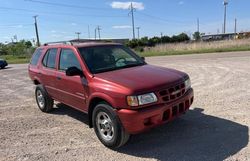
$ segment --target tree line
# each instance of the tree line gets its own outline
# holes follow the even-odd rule
[[[18,42],[14,42],[6,44],[0,43],[0,55],[21,55],[32,54],[34,50],[35,49],[30,41],[22,40]]]
[[[182,33],[178,35],[173,35],[172,37],[168,36],[157,37],[157,36],[151,38],[145,37],[143,37],[139,39],[129,40],[126,44],[127,46],[131,48],[144,47],[152,47],[158,44],[165,43],[174,43],[185,42],[190,41],[190,37],[185,33]]]

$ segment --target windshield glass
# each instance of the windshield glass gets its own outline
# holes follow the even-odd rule
[[[109,71],[122,69],[137,66],[144,65],[145,63],[143,60],[129,49],[121,45],[107,45],[103,46],[87,47],[79,48],[79,50],[89,69],[93,74],[105,72]]]

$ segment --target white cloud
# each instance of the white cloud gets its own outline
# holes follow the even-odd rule
[[[127,29],[132,27],[128,25],[120,25],[118,26],[112,26],[113,29]]]
[[[74,23],[71,23],[72,26],[76,26],[78,24]]]
[[[180,2],[177,4],[182,5],[184,4],[184,1],[178,1]]]
[[[129,9],[131,5],[131,3],[132,3],[133,7],[134,8],[140,10],[144,10],[145,8],[143,3],[142,2],[122,2],[115,1],[110,4],[112,8],[117,9]]]
[[[53,30],[49,31],[52,33],[56,33],[58,31]]]

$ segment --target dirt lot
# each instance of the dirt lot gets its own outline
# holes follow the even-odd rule
[[[52,114],[45,114],[40,112],[36,105],[34,97],[34,87],[29,79],[27,72],[27,65],[10,65],[10,67],[4,70],[0,70],[0,160],[99,160],[189,160],[193,161],[200,160],[204,161],[207,160],[250,160],[249,132],[250,120],[250,52],[240,52],[236,53],[228,53],[179,56],[159,57],[147,58],[147,63],[174,68],[187,72],[191,78],[195,93],[195,100],[190,111],[185,115],[171,123],[165,125],[154,129],[152,131],[132,137],[126,146],[116,151],[106,148],[100,143],[95,134],[93,129],[89,129],[86,115],[70,108],[59,104]]]

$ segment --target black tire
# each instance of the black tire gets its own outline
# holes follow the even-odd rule
[[[130,135],[130,134],[127,133],[123,127],[119,119],[119,118],[114,111],[114,109],[109,105],[105,103],[99,103],[94,109],[92,117],[92,121],[94,128],[96,134],[99,139],[106,147],[111,148],[118,148],[125,144],[129,139]],[[109,140],[105,139],[102,133],[99,129],[102,127],[98,123],[98,121],[97,121],[100,114],[104,114],[104,113],[108,115],[112,123],[113,129],[113,135],[112,139]],[[98,127],[99,125],[99,128]]]
[[[54,101],[48,94],[45,89],[42,85],[38,85],[36,86],[35,95],[37,104],[39,108],[42,112],[46,112],[47,113],[51,111],[53,109]],[[40,99],[43,99],[44,101],[44,103],[42,104],[40,103]],[[39,100],[38,95],[41,96]]]

